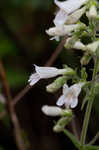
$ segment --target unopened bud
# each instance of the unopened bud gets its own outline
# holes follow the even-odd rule
[[[86,50],[86,46],[79,40],[77,41],[75,37],[75,39],[71,38],[68,38],[64,46],[66,48],[71,49],[69,48],[79,49],[85,51]]]
[[[61,77],[58,77],[53,83],[49,84],[46,88],[47,91],[51,93],[55,92],[63,86],[66,82],[67,77],[65,76]]]
[[[91,58],[91,55],[87,53],[85,53],[83,57],[82,57],[80,61],[81,65],[87,65],[89,62]]]
[[[95,5],[92,5],[89,10],[86,14],[89,19],[96,19],[97,15],[97,10]]]
[[[86,50],[86,46],[80,41],[76,41],[74,45],[73,44],[73,48],[83,50],[85,51]]]
[[[67,17],[66,24],[72,24],[77,22],[81,17],[84,13],[86,9],[86,5],[85,7],[82,7],[82,8],[75,11]]]
[[[76,42],[76,38],[72,37],[73,38],[69,38],[67,39],[65,45],[64,43],[64,47],[68,49],[72,48],[75,42]]]
[[[88,51],[88,52],[93,53],[95,53],[97,48],[99,47],[99,40],[96,41],[92,43],[87,45],[86,48]]]
[[[58,132],[64,131],[63,130],[67,124],[71,121],[72,117],[62,117],[53,128],[53,131]]]
[[[52,117],[57,116],[61,116],[62,112],[62,109],[58,107],[54,106],[52,106],[44,105],[41,110],[42,110],[43,113],[48,116],[54,116]]]

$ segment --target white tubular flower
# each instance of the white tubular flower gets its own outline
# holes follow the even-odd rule
[[[68,0],[63,2],[57,1],[59,0],[54,0],[55,4],[61,9],[65,11],[67,14],[67,15],[73,12],[77,9],[81,7],[81,6],[87,2],[89,1],[87,0]]]
[[[54,106],[52,106],[44,105],[41,109],[44,114],[48,116],[54,116],[52,117],[56,116],[60,116],[62,113],[62,109],[58,107]]]
[[[60,9],[56,15],[54,20],[53,21],[55,25],[55,26],[59,26],[64,24],[66,22],[67,18],[67,14],[64,10]]]
[[[74,108],[77,106],[78,102],[78,95],[80,94],[81,90],[81,89],[84,84],[83,82],[78,82],[80,83],[75,84],[70,87],[67,86],[69,85],[64,84],[63,89],[63,95],[61,96],[60,97],[57,102],[56,104],[59,106],[62,106],[64,103],[66,107],[69,108],[69,107]]]
[[[28,81],[30,84],[30,86],[32,86],[36,83],[41,79],[51,78],[56,76],[65,74],[68,70],[69,69],[58,69],[54,67],[41,67],[34,65],[35,67],[36,73],[33,73],[30,77]]]
[[[94,53],[96,52],[96,50],[99,46],[99,40],[96,41],[92,43],[87,45],[86,48],[89,52]]]
[[[46,32],[48,35],[56,37],[57,36],[63,36],[68,35],[73,31],[77,29],[80,25],[78,24],[74,24],[70,25],[65,25],[61,26],[53,27],[47,30],[46,31]]]
[[[86,7],[87,6],[83,7],[82,8],[77,10],[68,16],[65,22],[65,24],[73,24],[77,22],[85,12],[86,8]]]
[[[55,26],[59,26],[65,24],[63,23],[68,24],[73,24],[77,22],[84,13],[86,9],[86,6],[82,8],[77,10],[71,14],[69,15],[67,15],[67,14],[64,10],[60,9],[56,15],[54,21],[53,21],[55,25]]]
[[[95,5],[92,5],[89,10],[90,11],[86,13],[87,17],[90,19],[95,19],[97,16],[97,10]]]

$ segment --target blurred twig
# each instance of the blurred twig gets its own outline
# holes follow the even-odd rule
[[[20,126],[15,112],[14,105],[12,105],[12,98],[10,90],[6,77],[5,71],[1,60],[0,61],[0,75],[3,87],[4,90],[7,98],[7,103],[6,101],[7,104],[11,119],[13,126],[14,131],[14,135],[18,149],[21,150],[25,150],[24,144],[22,138],[21,137]]]
[[[57,47],[56,49],[50,58],[45,65],[46,66],[52,66],[52,65],[60,53],[66,41],[67,37],[66,35],[64,38]]]

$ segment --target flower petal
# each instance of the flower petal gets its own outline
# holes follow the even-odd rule
[[[89,0],[69,0],[61,2],[57,0],[54,0],[55,4],[61,9],[63,10],[68,14],[72,13],[74,11],[79,8]]]
[[[66,22],[67,18],[67,13],[64,11],[60,9],[56,15],[54,21],[53,21],[56,27],[57,26],[62,25]]]
[[[35,73],[31,75],[28,81],[30,84],[30,86],[32,86],[37,83],[40,79],[40,76],[36,73]]]
[[[75,84],[70,87],[70,90],[74,91],[76,97],[78,97],[78,96],[81,91],[81,89],[84,84],[85,83],[82,82]]]
[[[69,15],[68,16],[66,21],[65,24],[73,24],[77,22],[81,17],[84,13],[86,9],[86,5],[85,7],[81,7],[83,8],[77,10],[71,14]]]
[[[68,93],[69,88],[67,84],[64,84],[63,89],[63,94],[66,95],[67,91]]]
[[[72,101],[71,106],[70,104],[71,108],[75,108],[77,106],[78,102],[78,100],[76,96]]]
[[[64,103],[64,98],[65,98],[63,94],[62,96],[60,96],[56,104],[59,106],[62,106]]]

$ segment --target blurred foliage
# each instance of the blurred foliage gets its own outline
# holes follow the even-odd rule
[[[0,1],[0,6],[1,10],[0,19],[1,22],[0,27],[0,58],[4,60],[4,64],[6,67],[6,71],[8,80],[11,88],[14,88],[19,87],[25,84],[28,79],[29,74],[27,74],[26,67],[27,66],[29,61],[33,62],[32,59],[36,60],[44,50],[45,39],[44,34],[40,29],[42,28],[43,24],[43,19],[42,14],[43,16],[44,12],[48,12],[49,10],[52,6],[53,1],[51,0],[24,0],[9,0],[7,1],[3,0],[5,1]],[[36,16],[39,16],[37,15],[41,15],[41,20],[42,24],[40,26],[35,24],[38,22]],[[24,64],[20,64],[21,60]],[[39,12],[39,14],[34,13]],[[18,63],[15,62],[18,61]],[[38,26],[40,27],[39,29]]]
[[[0,111],[1,113],[4,109],[5,111],[5,105],[4,104],[0,102]]]
[[[0,147],[0,150],[4,150],[4,148],[2,147]]]

